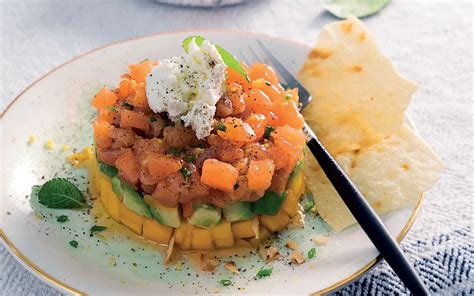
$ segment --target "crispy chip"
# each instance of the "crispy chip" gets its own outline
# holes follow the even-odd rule
[[[404,112],[416,87],[397,73],[389,60],[382,55],[364,24],[356,18],[352,17],[342,22],[335,22],[325,26],[319,37],[316,47],[311,51],[299,74],[299,78],[311,94],[314,100],[304,111],[305,119],[314,130],[321,141],[350,177],[379,214],[409,206],[417,202],[423,192],[433,185],[438,179],[442,168],[441,162],[427,144],[403,123]],[[317,210],[322,218],[337,231],[341,230],[353,224],[355,220],[311,154],[307,153],[306,158],[305,172],[307,179],[307,185],[313,193]],[[347,30],[349,23],[352,30]]]

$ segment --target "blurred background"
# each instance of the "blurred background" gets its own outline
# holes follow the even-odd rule
[[[402,244],[409,257],[426,281],[432,293],[450,295],[473,295],[474,252],[472,231],[473,163],[474,140],[473,135],[473,99],[472,95],[473,71],[473,1],[407,1],[395,0],[373,15],[366,17],[364,21],[375,36],[383,53],[389,57],[401,73],[420,84],[408,111],[424,138],[444,160],[446,169],[441,181],[427,195],[420,215]],[[53,68],[82,53],[110,43],[155,33],[191,29],[228,29],[262,33],[285,38],[313,45],[322,25],[338,19],[327,11],[324,1],[282,0],[277,1],[207,0],[138,0],[134,1],[106,0],[26,0],[18,1],[0,0],[0,87],[0,111],[4,109],[14,97],[35,80]],[[0,244],[0,295],[49,295],[59,293],[42,283],[17,263]],[[386,264],[382,264],[337,294],[356,295],[377,294],[405,294],[406,290]]]

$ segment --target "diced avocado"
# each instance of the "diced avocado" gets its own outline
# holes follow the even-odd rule
[[[281,195],[275,192],[269,190],[265,192],[264,196],[254,203],[254,211],[256,214],[269,215],[276,215],[282,206],[284,200],[285,200],[287,193],[283,192]]]
[[[255,214],[253,210],[253,203],[249,202],[237,202],[229,205],[223,208],[223,213],[225,218],[227,222],[232,222],[251,219],[255,216]]]
[[[116,167],[108,165],[100,161],[99,162],[99,167],[100,171],[107,175],[108,177],[112,178],[117,175],[118,171]]]
[[[221,216],[221,209],[210,205],[204,204],[193,204],[194,213],[188,218],[188,222],[193,225],[203,228],[209,228],[219,223]]]
[[[150,211],[152,215],[158,223],[175,228],[179,228],[181,224],[181,211],[179,206],[173,207],[168,207],[162,204],[155,199],[149,195],[144,195],[144,201],[149,207]]]
[[[146,204],[145,203],[141,195],[127,184],[124,182],[122,182],[123,194],[123,203],[127,208],[136,213],[139,215],[151,218],[152,216],[149,209],[148,205]]]
[[[122,182],[118,176],[114,176],[111,180],[112,185],[112,189],[115,194],[121,198],[123,198],[124,190],[122,184]]]

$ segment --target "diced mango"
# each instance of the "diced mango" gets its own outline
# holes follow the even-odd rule
[[[110,191],[109,196],[107,200],[107,205],[106,203],[105,207],[109,215],[114,219],[118,221],[119,221],[120,217],[120,204],[122,204],[122,202],[116,194],[112,191]]]
[[[134,212],[130,210],[121,202],[119,204],[119,212],[120,222],[122,223],[137,233],[141,235],[142,233],[143,224],[146,218],[146,217],[139,215]]]
[[[210,250],[214,249],[213,236],[212,232],[208,229],[205,229],[197,227],[193,229],[192,238],[192,248],[196,250]]]
[[[232,237],[226,237],[228,238],[218,239],[217,239],[214,241],[216,248],[229,248],[233,246],[234,244],[234,238]]]
[[[176,229],[175,243],[179,245],[181,249],[186,250],[191,249],[192,236],[192,232],[194,228],[194,226],[190,224],[186,223],[182,223],[180,227]]]
[[[232,226],[231,226],[234,237],[239,238],[247,238],[254,237],[255,235],[252,225],[253,225],[253,218],[249,220],[241,221],[232,223]]]
[[[299,195],[298,197],[292,189],[287,190],[287,195],[283,203],[281,208],[284,212],[290,216],[291,216],[295,215],[298,210],[299,204]]]
[[[304,193],[305,183],[304,177],[303,170],[302,170],[299,172],[289,180],[289,182],[287,188],[293,190],[294,193],[299,197]]]
[[[251,243],[248,241],[243,239],[237,238],[234,241],[235,245],[237,246],[248,247],[252,247]]]
[[[184,241],[182,245],[179,247],[184,250],[188,250],[192,249],[192,234],[186,236]]]
[[[257,246],[259,245],[268,238],[271,234],[268,229],[262,226],[260,226],[259,229],[259,239],[255,238],[251,238],[250,241],[250,242],[253,246]]]
[[[274,232],[279,231],[285,228],[289,222],[289,217],[284,211],[280,210],[277,215],[272,216],[266,215],[260,215],[259,218],[260,223],[270,230],[270,232]]]
[[[215,226],[210,229],[212,233],[214,240],[225,239],[230,237],[231,239],[233,236],[232,230],[231,226],[231,223],[229,222],[221,222],[221,223]]]
[[[144,223],[143,224],[143,235],[145,238],[160,244],[168,244],[171,237],[173,233],[173,228],[159,224],[158,222],[153,219],[145,219]]]

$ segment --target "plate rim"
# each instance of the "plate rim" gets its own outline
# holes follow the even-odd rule
[[[191,32],[206,32],[229,33],[245,35],[249,35],[291,43],[311,49],[311,46],[302,42],[276,36],[260,33],[229,29],[188,29],[184,30],[179,30],[148,34],[116,41],[85,52],[70,59],[53,68],[35,80],[25,88],[11,101],[6,106],[0,113],[0,119],[2,119],[11,107],[29,90],[35,85],[53,73],[71,63],[83,57],[109,47],[148,38],[166,35],[170,35]],[[0,228],[0,236],[5,247],[13,257],[31,273],[39,279],[50,286],[70,293],[74,295],[86,295],[88,294],[79,290],[50,275],[33,262],[20,251],[6,235],[2,228]],[[360,277],[381,262],[383,256],[379,253],[378,255],[351,275],[323,289],[311,293],[311,295],[322,295],[339,289]],[[400,243],[409,231],[417,217],[424,199],[424,193],[422,193],[405,225],[396,237],[397,242]],[[408,124],[417,131],[410,118],[405,114]]]

